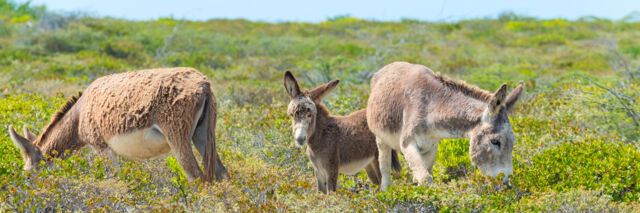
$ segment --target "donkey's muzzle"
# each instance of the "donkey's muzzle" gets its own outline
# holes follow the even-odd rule
[[[510,182],[509,183],[509,178],[507,177],[505,177],[503,181],[503,185],[505,185],[508,189],[512,188],[512,186]]]
[[[298,145],[303,146],[307,138],[304,129],[300,128],[294,131],[294,138]]]
[[[306,138],[305,136],[301,136],[303,137],[299,137],[295,138],[297,144],[301,146],[304,145]]]

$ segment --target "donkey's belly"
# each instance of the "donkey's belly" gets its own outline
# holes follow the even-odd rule
[[[377,131],[379,132],[374,132],[374,133],[376,136],[378,138],[385,144],[391,148],[395,150],[400,150],[401,145],[400,142],[400,133],[396,133],[383,131]]]
[[[360,171],[374,159],[373,155],[372,157],[362,159],[353,161],[346,164],[341,164],[339,167],[339,172],[343,174],[350,175],[354,175]]]
[[[125,134],[117,135],[108,140],[109,147],[116,153],[121,156],[132,159],[141,159],[139,160],[154,158],[169,153],[171,150],[169,145],[165,137],[160,129],[154,125],[153,127],[145,129],[133,131]]]

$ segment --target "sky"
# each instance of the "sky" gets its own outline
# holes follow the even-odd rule
[[[431,1],[407,0],[326,0],[319,1],[295,0],[178,0],[32,0],[32,5],[46,5],[49,10],[64,12],[82,12],[89,15],[102,17],[106,16],[136,20],[150,20],[162,17],[171,17],[179,19],[202,20],[217,18],[233,19],[240,18],[255,21],[278,22],[320,22],[336,16],[345,15],[371,20],[386,21],[398,21],[404,18],[428,21],[453,21],[476,18],[495,18],[503,11],[512,11],[519,15],[523,15],[546,19],[561,18],[572,20],[585,16],[593,16],[614,20],[618,20],[634,12],[640,12],[640,0],[532,0],[528,1],[520,0],[435,0]],[[15,0],[20,3],[27,0]]]

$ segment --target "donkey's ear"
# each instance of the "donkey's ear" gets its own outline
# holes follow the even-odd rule
[[[287,92],[291,98],[298,96],[301,93],[299,85],[297,81],[291,72],[292,71],[287,70],[284,75],[284,86]]]
[[[26,139],[30,142],[33,143],[37,138],[37,136],[30,131],[26,125],[23,128],[23,134]]]
[[[26,138],[20,135],[14,130],[13,126],[9,126],[9,134],[15,146],[20,149],[21,152],[25,161],[25,162],[29,162],[26,160],[30,160],[32,156],[36,155],[39,150]]]
[[[504,105],[507,94],[507,86],[506,84],[502,84],[500,88],[495,92],[490,100],[489,105],[490,114],[492,117],[498,113],[499,111]]]
[[[512,91],[509,94],[506,98],[506,102],[505,104],[507,111],[509,111],[510,112],[517,101],[518,101],[523,90],[523,82],[522,79],[519,83],[519,85]]]
[[[337,79],[335,79],[327,83],[316,88],[309,92],[312,99],[316,102],[320,101],[329,93],[334,89],[335,89],[339,82],[341,82]]]

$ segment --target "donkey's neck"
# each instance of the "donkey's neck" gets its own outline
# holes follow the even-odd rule
[[[324,141],[329,140],[327,135],[323,135],[323,132],[337,131],[339,127],[336,119],[328,110],[323,104],[316,104],[317,112],[315,122],[315,128],[308,141],[310,148],[313,150],[323,147]]]
[[[487,104],[482,101],[458,93],[453,95],[449,94],[446,98],[445,96],[439,97],[446,101],[431,102],[439,104],[436,106],[432,106],[434,109],[429,117],[436,129],[447,130],[449,137],[446,138],[461,138],[466,137],[467,133],[477,126],[481,124],[483,114],[487,106]]]
[[[75,106],[67,112],[56,122],[52,124],[41,133],[41,135],[35,143],[35,145],[39,148],[43,155],[48,155],[52,157],[62,157],[66,150],[74,151],[82,147],[85,143],[80,142],[78,131],[79,116],[78,107]]]

